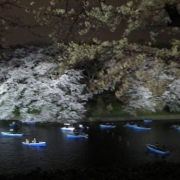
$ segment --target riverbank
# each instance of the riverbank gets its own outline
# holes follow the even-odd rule
[[[4,180],[19,180],[23,179],[30,180],[49,180],[47,179],[56,180],[72,180],[76,179],[81,180],[121,180],[119,179],[128,180],[136,180],[134,179],[143,180],[145,179],[148,180],[156,179],[161,180],[179,180],[180,173],[179,168],[180,170],[180,163],[176,163],[159,162],[155,162],[157,163],[143,164],[143,165],[132,168],[125,169],[125,168],[110,167],[106,168],[84,168],[68,170],[65,171],[61,170],[48,171],[44,171],[39,168],[37,168],[34,170],[28,173],[24,174],[17,174],[13,175],[10,177],[5,175],[1,175],[0,178]]]
[[[127,121],[141,121],[146,119],[155,120],[180,120],[180,115],[161,115],[157,116],[123,116],[115,117],[111,116],[110,118],[110,116],[104,117],[106,116],[92,117],[86,117],[80,121],[83,122],[110,122]],[[22,119],[22,117],[18,116],[16,116],[14,120],[13,118],[12,120],[21,121]]]
[[[114,121],[112,122],[117,121],[136,121],[148,119],[155,120],[180,120],[180,115],[167,115],[169,116],[165,115],[167,116],[163,115],[158,115],[160,116],[135,116],[137,117],[133,116],[128,116],[112,117],[87,117],[89,118],[82,120],[85,122],[105,122]]]

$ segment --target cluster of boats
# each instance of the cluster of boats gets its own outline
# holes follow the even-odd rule
[[[76,124],[76,126],[72,125],[69,123],[64,123],[64,127],[59,128],[63,131],[67,132],[67,138],[88,138],[88,134],[84,133],[84,130],[86,130],[90,128],[81,124]],[[149,151],[163,155],[167,155],[171,152],[168,151],[164,148],[157,147],[156,145],[148,144],[146,146]],[[131,128],[135,130],[151,130],[151,128],[148,124],[145,126],[139,126],[135,123],[131,122],[129,122],[125,124],[124,127]],[[11,131],[7,132],[1,132],[1,135],[4,136],[8,136],[21,137],[25,135],[21,132],[16,132]],[[46,146],[46,142],[42,141],[38,141],[40,142],[22,142],[22,145],[31,146]],[[116,128],[116,125],[113,123],[103,123],[105,124],[100,124],[100,128],[103,129],[112,129]],[[10,129],[12,129],[17,127],[20,125],[13,122],[14,123],[9,124]],[[30,120],[31,121],[25,120],[27,121],[22,121],[22,123],[30,124],[34,124],[37,122]],[[178,125],[172,125],[171,127],[177,130],[180,130],[180,126]],[[144,123],[150,123],[153,121],[151,120],[144,120]]]
[[[67,136],[69,138],[88,138],[88,134],[82,133],[82,130],[85,130],[90,128],[86,126],[81,125],[83,124],[78,124],[76,127],[71,125],[67,123],[65,123],[63,124],[67,126],[59,128],[63,131],[72,131],[72,133],[68,133]],[[113,124],[115,123],[107,123],[105,124],[100,124],[100,128],[105,129],[112,129],[116,127],[117,126]],[[76,131],[77,131],[80,130],[77,134]]]
[[[151,130],[151,127],[149,127],[149,123],[153,122],[151,121],[153,120],[147,119],[142,121],[147,125],[145,126],[139,126],[133,122],[127,123],[123,126],[126,127],[136,130]],[[170,153],[170,152],[166,150],[165,146],[160,147],[156,145],[148,144],[146,146],[147,150],[148,150],[154,153],[164,155],[169,155]],[[86,134],[82,134],[68,133],[67,136],[69,138],[88,138],[88,135]],[[104,124],[100,124],[100,128],[103,129],[112,129],[116,128],[116,125],[113,123],[108,123]],[[65,124],[66,126],[61,128],[61,130],[66,131],[75,131],[76,127],[72,126],[69,125],[71,124]],[[82,130],[85,129],[89,129],[89,127],[86,127],[82,125],[79,125],[78,128]],[[173,125],[172,128],[179,130],[180,130],[180,126],[178,125]]]
[[[75,126],[72,125],[68,123],[64,123],[65,126],[60,128],[63,132],[64,131],[68,132],[67,135],[68,138],[88,138],[88,134],[84,133],[84,130],[86,130],[90,128],[87,126],[81,125],[83,124],[78,124]]]
[[[10,131],[6,132],[1,132],[2,137],[3,136],[18,137],[23,137],[24,135],[25,134],[16,129],[20,126],[20,125],[14,122],[10,124],[9,123]],[[37,141],[39,142],[22,142],[22,145],[38,147],[44,147],[46,146],[46,142],[42,141]],[[25,120],[27,121],[22,121],[22,123],[33,124],[37,123],[36,122]]]
[[[146,126],[139,126],[135,123],[133,122],[129,122],[124,125],[124,127],[130,128],[134,130],[151,130],[151,127],[149,127],[148,123],[150,123],[153,121],[148,119],[146,120],[144,120],[144,124],[145,122]],[[147,150],[151,151],[151,152],[163,155],[168,155],[170,152],[165,149],[165,146],[160,147],[156,145],[148,144],[146,146]],[[105,129],[112,129],[116,127],[116,125],[108,123],[106,124],[100,124],[100,128]],[[180,126],[176,125],[171,126],[176,129],[180,130]]]
[[[167,150],[166,150],[165,146],[159,147],[159,145],[146,144],[147,151],[148,150],[151,152],[158,154],[164,155],[168,155],[171,153]],[[151,130],[151,129],[148,125],[147,127],[139,126],[136,124],[132,122],[133,123],[128,123],[124,125],[124,127],[128,127],[136,130]],[[172,125],[171,127],[175,129],[180,130],[180,126],[178,125]],[[150,123],[153,121],[151,120],[144,120],[144,123]]]

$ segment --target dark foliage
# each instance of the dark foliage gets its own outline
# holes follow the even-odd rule
[[[166,3],[165,5],[165,9],[168,14],[170,18],[171,22],[168,22],[167,25],[170,26],[180,27],[180,15],[177,9],[177,6],[175,5],[170,5]]]

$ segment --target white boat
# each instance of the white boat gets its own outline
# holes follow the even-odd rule
[[[23,133],[17,133],[5,132],[1,132],[1,135],[6,136],[20,137],[24,136],[23,135]]]
[[[89,129],[89,127],[87,126],[81,125],[83,124],[78,124],[78,126],[77,124],[78,128],[83,129]]]
[[[37,147],[42,146],[40,147],[44,146],[42,147],[46,146],[46,142],[40,141],[35,143],[33,142],[28,143],[26,142],[22,142],[23,145],[30,146],[39,146]]]
[[[60,129],[64,131],[72,131],[76,128],[75,127],[69,126],[67,127],[61,127]]]
[[[69,126],[70,126],[70,123],[64,123],[64,125]]]

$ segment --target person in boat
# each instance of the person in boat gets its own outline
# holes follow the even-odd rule
[[[77,125],[80,127],[78,128],[83,128],[83,125],[81,124]]]
[[[38,143],[37,138],[35,136],[32,141],[32,143]]]
[[[79,129],[75,128],[73,131],[75,135],[79,135]]]
[[[13,121],[12,124],[15,124],[15,121]]]
[[[21,131],[19,129],[18,126],[14,126],[13,130],[14,128],[14,133],[17,133]]]
[[[159,147],[159,144],[157,142],[155,145],[156,149],[160,148]]]
[[[27,143],[29,143],[30,142],[28,136],[25,141]]]
[[[84,126],[84,130],[87,130],[89,127],[88,126]]]
[[[15,133],[14,128],[10,128],[9,131],[10,133],[14,133],[14,131]]]

